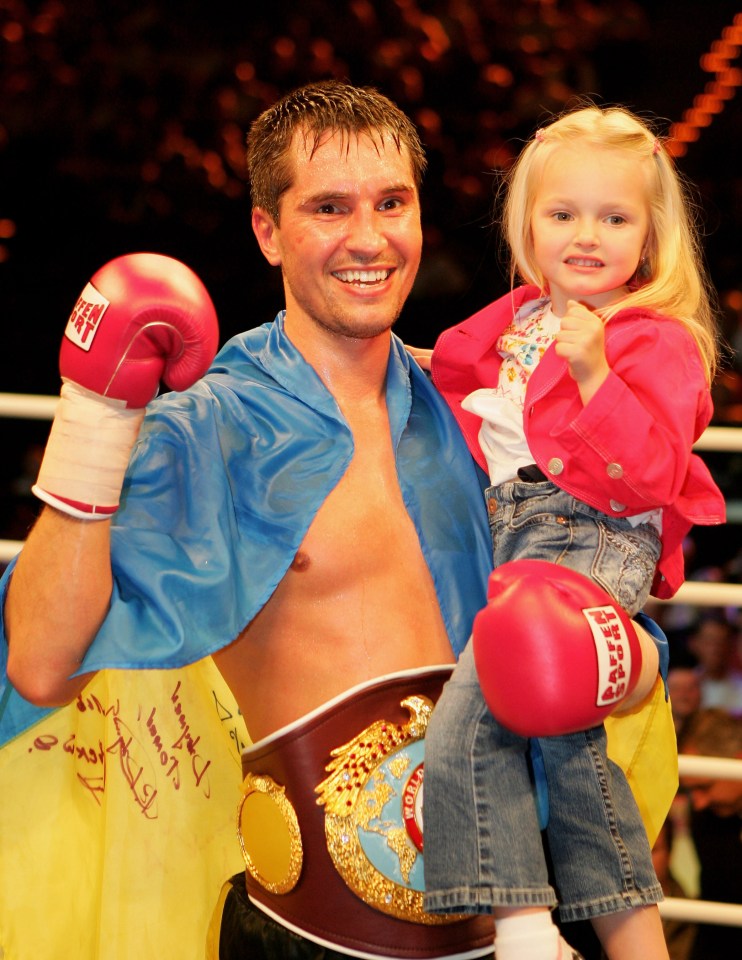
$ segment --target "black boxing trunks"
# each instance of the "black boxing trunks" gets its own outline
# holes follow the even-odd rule
[[[494,934],[491,918],[483,916],[447,916],[426,914],[423,909],[423,841],[422,792],[425,731],[430,713],[452,668],[447,666],[397,673],[360,685],[243,751],[243,794],[238,811],[238,832],[246,867],[245,875],[232,878],[226,886],[214,926],[219,927],[219,960],[235,958],[345,956],[406,959],[491,957]]]

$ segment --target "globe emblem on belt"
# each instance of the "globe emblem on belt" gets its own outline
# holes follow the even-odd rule
[[[422,845],[422,832],[419,812],[421,808],[424,748],[424,741],[416,741],[408,747],[397,751],[377,767],[356,802],[360,809],[354,818],[361,848],[369,861],[382,875],[392,882],[420,892],[424,892]]]
[[[406,723],[375,722],[351,741],[333,750],[327,769],[329,776],[316,787],[319,803],[325,807],[325,831],[328,851],[334,866],[349,888],[370,906],[398,918],[418,923],[437,924],[454,922],[460,917],[426,914],[423,908],[424,879],[422,802],[423,798],[424,738],[433,705],[425,696],[411,696],[400,702],[411,717]]]

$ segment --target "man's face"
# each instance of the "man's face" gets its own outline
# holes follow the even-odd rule
[[[701,690],[699,677],[694,669],[682,667],[672,667],[668,674],[667,683],[673,715],[676,719],[681,721],[689,716],[699,709],[701,702]]]
[[[267,260],[282,269],[286,294],[286,331],[291,335],[316,332],[317,326],[332,334],[355,339],[373,338],[388,331],[399,315],[412,286],[420,262],[422,243],[419,200],[408,152],[403,146],[401,153],[387,135],[383,143],[375,143],[367,136],[325,136],[312,156],[301,134],[296,134],[292,145],[294,181],[279,201],[280,223],[276,224],[264,210],[253,212],[253,228]]]
[[[697,811],[708,809],[720,817],[727,817],[735,815],[742,815],[742,781],[722,780],[715,780],[705,777],[683,777],[681,781],[682,791],[689,795],[693,809]],[[684,748],[683,753],[694,754],[693,750],[689,748]]]
[[[709,620],[702,624],[689,641],[690,649],[698,659],[705,673],[712,677],[723,677],[727,672],[731,655],[733,651],[733,639],[731,631],[727,625],[713,620]]]

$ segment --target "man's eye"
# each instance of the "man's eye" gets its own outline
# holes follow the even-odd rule
[[[317,208],[317,212],[323,214],[332,214],[338,212],[338,207],[334,204],[330,203],[326,203],[321,205]]]
[[[383,211],[388,210],[392,210],[397,208],[401,205],[401,201],[397,198],[386,198],[380,205],[379,209]]]

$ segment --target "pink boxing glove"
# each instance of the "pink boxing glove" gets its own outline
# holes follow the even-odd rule
[[[68,321],[60,351],[61,395],[34,492],[43,501],[79,519],[105,519],[116,511],[126,467],[144,415],[144,406],[155,397],[161,379],[176,391],[187,388],[206,372],[217,350],[219,332],[214,306],[203,284],[187,266],[172,258],[158,254],[136,253],[114,259],[98,270],[81,294]]]
[[[605,591],[587,577],[561,565],[538,560],[519,560],[503,564],[490,575],[487,606],[476,615],[473,628],[473,651],[481,689],[490,711],[505,727],[522,736],[535,737],[567,734],[596,726],[630,698],[639,683],[643,699],[656,680],[659,660],[652,640]]]
[[[68,321],[60,351],[60,372],[63,379],[71,381],[101,396],[124,400],[128,408],[142,408],[156,395],[161,379],[174,390],[183,390],[204,375],[215,355],[219,333],[215,309],[207,291],[197,276],[180,261],[158,254],[136,253],[119,257],[109,262],[96,272],[81,294]]]

